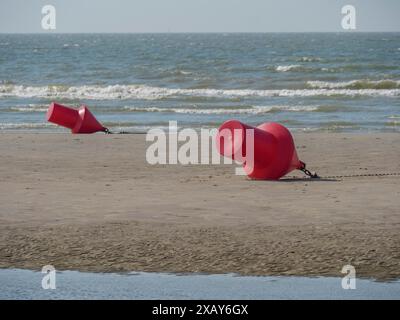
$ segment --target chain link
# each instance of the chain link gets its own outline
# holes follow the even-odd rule
[[[300,169],[299,167],[298,169],[302,171],[304,173],[311,178],[320,178],[316,172],[312,172],[307,169],[306,168],[306,164],[304,162],[300,161],[301,165]]]
[[[320,178],[316,172],[312,172],[307,169],[304,167],[305,168],[301,168],[300,170],[305,173],[305,174],[311,178]]]
[[[110,131],[108,128],[104,128],[103,131],[105,134],[129,134],[131,133],[126,131],[114,132]]]
[[[319,178],[328,179],[338,179],[344,178],[363,177],[375,177],[394,176],[400,176],[400,173],[372,173],[370,174],[358,174],[342,175],[324,176]]]
[[[316,172],[312,172],[307,169],[306,168],[306,164],[303,162],[301,162],[302,166],[298,169],[300,170],[312,179],[340,179],[344,178],[365,177],[374,177],[395,176],[400,176],[400,172],[390,173],[381,173],[359,174],[339,175],[323,176],[319,176]]]

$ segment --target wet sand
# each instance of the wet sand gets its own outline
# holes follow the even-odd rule
[[[357,276],[384,279],[400,278],[400,176],[378,176],[312,180],[300,178],[304,175],[298,172],[279,182],[263,181],[250,181],[246,177],[234,175],[234,165],[148,165],[145,158],[146,144],[144,135],[90,135],[6,133],[0,135],[0,267],[39,269],[48,263],[60,270],[101,271],[109,272],[130,271],[233,273],[248,275],[318,275],[341,276],[342,265],[351,264],[356,268]],[[296,133],[295,138],[300,158],[322,176],[400,172],[400,134]]]

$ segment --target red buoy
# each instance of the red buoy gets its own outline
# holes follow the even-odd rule
[[[247,125],[235,120],[231,120],[222,124],[218,131],[217,140],[217,145],[219,153],[224,156],[243,162],[244,171],[250,178],[255,179],[276,180],[296,169],[301,169],[305,168],[305,164],[299,160],[297,154],[292,136],[287,128],[277,123],[272,122],[262,124],[258,127],[254,127]]]
[[[47,112],[47,119],[48,121],[70,129],[71,129],[72,133],[94,133],[100,131],[106,131],[107,129],[97,121],[97,120],[86,106],[81,106],[78,110],[67,107],[57,103],[53,102],[50,106]]]

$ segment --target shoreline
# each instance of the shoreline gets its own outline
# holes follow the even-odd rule
[[[68,269],[55,269],[56,274],[69,273],[76,273],[84,275],[86,274],[95,275],[104,275],[123,276],[152,275],[183,277],[202,277],[223,276],[235,278],[265,278],[288,279],[296,279],[300,278],[305,279],[335,279],[341,281],[346,274],[328,275],[302,275],[290,274],[286,275],[274,274],[273,275],[267,274],[247,274],[227,272],[216,273],[200,272],[189,272],[147,271],[139,271],[135,270],[125,271],[105,271]],[[390,278],[376,278],[368,276],[358,276],[357,274],[356,280],[368,281],[374,283],[394,284],[399,283],[400,285],[400,277]],[[41,269],[4,267],[0,267],[0,272],[31,272],[37,274],[43,274]]]
[[[0,133],[0,200],[2,207],[0,214],[0,268],[26,268],[40,270],[43,265],[52,264],[59,270],[69,270],[108,272],[142,271],[184,273],[192,272],[221,273],[236,273],[243,275],[343,276],[340,269],[347,264],[354,264],[358,277],[388,280],[400,278],[400,199],[400,179],[396,176],[346,178],[332,181],[302,179],[302,173],[289,174],[290,178],[279,182],[263,181],[250,181],[246,177],[234,175],[234,165],[168,165],[150,166],[145,160],[146,143],[143,134],[115,135],[81,135],[37,133]],[[348,174],[400,172],[400,135],[395,133],[293,133],[299,157],[322,176]]]

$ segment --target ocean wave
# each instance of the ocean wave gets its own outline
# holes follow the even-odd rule
[[[65,43],[64,45],[63,43],[63,48],[65,48],[76,47],[76,48],[80,47],[80,44],[75,43],[71,44],[69,43]]]
[[[280,106],[260,106],[236,108],[173,108],[145,107],[134,107],[126,106],[125,109],[130,111],[137,112],[159,112],[172,113],[193,114],[206,115],[217,114],[259,114],[279,112],[283,111],[294,112],[307,112],[316,111],[321,108],[317,106],[294,106],[282,105]]]
[[[309,56],[311,57],[303,56],[305,57],[300,57],[296,59],[296,61],[305,62],[318,62],[322,61],[322,59],[318,57],[313,57]]]
[[[235,98],[258,97],[300,97],[323,96],[400,96],[400,89],[396,88],[388,89],[377,89],[373,88],[369,89],[341,88],[340,86],[336,88],[287,89],[268,89],[264,90],[244,89],[178,89],[172,88],[152,87],[144,85],[115,85],[105,86],[95,85],[73,86],[60,86],[56,85],[36,87],[32,86],[16,85],[0,85],[0,97],[41,98],[56,99],[54,98],[71,99],[110,100],[120,99],[123,100],[132,99],[155,100],[170,98],[195,97],[212,98]],[[313,83],[314,86],[327,84],[321,83],[317,84]]]
[[[48,123],[33,123],[25,122],[5,123],[1,123],[0,121],[0,130],[13,129],[42,129],[55,127],[55,125]]]
[[[343,69],[342,68],[322,67],[318,67],[307,65],[308,66],[302,65],[280,65],[275,67],[271,70],[278,72],[301,72],[305,73],[322,72],[331,72],[329,73],[339,72]],[[309,63],[313,60],[308,60]],[[301,62],[308,62],[305,60]]]
[[[24,108],[25,107],[12,107],[11,109],[12,111],[21,112],[46,112],[47,110],[47,108],[43,108],[33,109],[28,107]]]
[[[313,81],[308,81],[306,85],[310,88],[325,89],[375,89],[379,90],[384,89],[400,89],[400,80],[374,80],[376,81],[364,79],[354,80],[343,82],[335,82]]]
[[[305,71],[307,68],[301,65],[280,65],[275,67],[275,71],[280,72],[298,71]]]
[[[52,131],[54,130],[62,132],[65,131],[69,131],[68,129],[61,127],[51,123],[41,122],[34,123],[26,122],[4,123],[0,123],[0,130],[7,131],[18,131],[22,130],[33,131]],[[146,125],[145,124],[141,125],[136,123],[128,122],[104,122],[104,125],[111,129],[111,131],[120,132],[120,131],[127,132],[138,133],[142,133],[146,132],[151,129],[155,128],[159,128],[165,130],[169,128],[167,123],[153,123]]]
[[[29,105],[15,106],[10,108],[10,111],[19,112],[46,112],[48,109],[48,105],[38,104],[27,104]]]
[[[366,65],[362,64],[353,64],[334,66],[313,66],[309,64],[305,65],[296,64],[292,65],[280,65],[272,67],[271,65],[268,69],[277,72],[291,72],[314,73],[343,73],[353,71],[361,71],[366,69],[377,70],[394,70],[399,68],[398,66],[394,65],[370,64]],[[297,59],[297,61],[302,62],[316,62],[318,61],[308,60],[307,59],[303,60]]]
[[[156,107],[152,106],[148,107],[128,106],[100,107],[97,111],[102,113],[107,112],[118,113],[122,112],[155,113],[167,113],[208,115],[217,114],[215,115],[234,114],[248,114],[252,115],[283,112],[336,112],[341,111],[346,107],[331,105],[276,105],[264,106],[238,105],[240,106],[207,108],[189,107]],[[22,106],[14,106],[7,109],[3,109],[3,111],[19,112],[23,113],[36,112],[47,112],[48,108],[48,105],[40,104],[30,104]]]
[[[175,70],[174,73],[174,75],[191,75],[192,73],[190,71],[180,70]]]
[[[384,124],[385,126],[394,127],[400,127],[400,121],[389,121]]]

